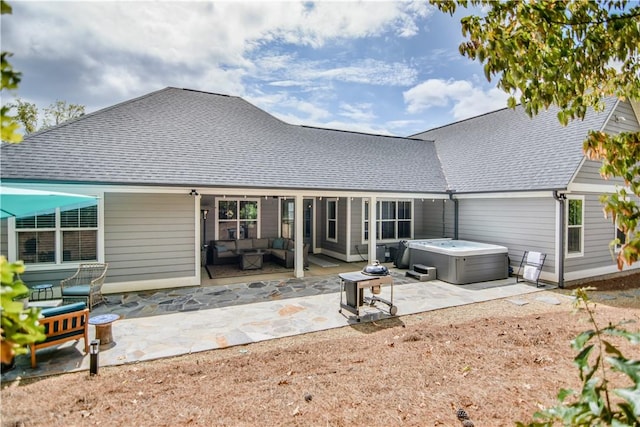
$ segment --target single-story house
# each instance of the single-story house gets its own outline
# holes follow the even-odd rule
[[[29,268],[23,279],[28,282],[54,281],[69,276],[81,261],[95,260],[110,263],[105,293],[200,284],[207,253],[203,249],[214,240],[287,237],[295,241],[294,274],[304,276],[302,247],[349,262],[376,258],[379,245],[395,246],[399,240],[455,238],[507,245],[512,266],[517,266],[525,249],[548,253],[542,279],[556,283],[616,272],[609,245],[617,230],[603,215],[597,196],[612,191],[616,183],[600,179],[597,163],[585,160],[581,147],[589,129],[602,129],[609,132],[640,129],[638,105],[607,99],[605,110],[561,128],[552,110],[530,119],[520,108],[501,110],[404,138],[334,130],[287,124],[240,98],[186,89],[168,88],[103,109],[26,137],[22,144],[2,144],[0,177],[2,184],[99,196],[97,205],[25,218],[9,218],[0,222],[0,252],[11,260],[24,259]]]

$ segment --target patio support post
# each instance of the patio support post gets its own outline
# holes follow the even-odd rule
[[[294,213],[295,218],[294,222],[295,226],[295,249],[294,272],[295,278],[300,278],[304,277],[304,259],[303,255],[304,241],[304,233],[303,229],[304,221],[303,214],[304,200],[302,195],[296,195]]]
[[[559,193],[557,190],[552,193],[554,198],[558,203],[558,216],[559,216],[557,233],[558,239],[556,245],[557,248],[556,255],[558,259],[556,263],[557,267],[557,276],[559,288],[564,288],[564,284],[565,238],[565,207],[566,195]]]
[[[376,259],[377,255],[376,251],[377,243],[377,237],[376,233],[377,227],[377,211],[376,207],[377,203],[377,198],[371,195],[369,203],[369,214],[368,212],[369,219],[368,230],[369,234],[369,238],[368,257],[369,263],[373,263]],[[382,262],[383,260],[379,260]]]

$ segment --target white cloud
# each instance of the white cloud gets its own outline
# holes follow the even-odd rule
[[[285,2],[282,9],[270,14],[268,19],[278,23],[268,32],[271,36],[289,43],[309,45],[313,47],[320,47],[329,40],[340,38],[361,38],[380,34],[385,31],[395,30],[396,34],[403,37],[408,37],[416,34],[417,30],[416,20],[428,16],[432,11],[422,2],[347,2],[323,1],[312,3]],[[272,13],[275,8],[268,6],[267,10]]]
[[[377,118],[373,110],[373,105],[369,103],[349,104],[344,102],[340,104],[340,110],[339,114],[351,120],[358,122],[365,122],[369,123]]]
[[[346,65],[341,65],[333,61],[324,60],[322,61],[302,60],[292,56],[278,56],[276,57],[263,57],[256,59],[254,68],[258,78],[269,81],[275,86],[305,86],[314,81],[333,81],[374,85],[379,86],[407,86],[415,83],[419,71],[413,66],[400,62],[390,63],[373,59],[357,59]]]
[[[409,113],[414,114],[421,113],[431,108],[451,106],[451,112],[456,120],[460,120],[506,107],[507,94],[495,87],[486,91],[466,80],[456,80],[430,79],[404,92],[403,97]]]
[[[277,94],[249,96],[245,98],[250,102],[267,111],[280,119],[292,124],[309,124],[312,122],[318,122],[324,119],[331,117],[331,112],[318,106],[319,105],[282,93]],[[284,114],[277,112],[282,110],[293,111],[297,114],[286,113]]]
[[[333,81],[391,86],[414,84],[417,77],[416,69],[403,63],[388,63],[377,60],[360,60],[345,64],[321,61],[299,61],[292,55],[266,55],[259,51],[273,41],[292,45],[319,47],[330,41],[350,40],[390,33],[403,37],[414,36],[418,30],[418,23],[430,14],[432,9],[423,2],[274,2],[270,1],[176,2],[121,2],[82,1],[78,2],[15,2],[14,12],[6,26],[3,17],[3,49],[19,53],[21,59],[41,68],[46,67],[49,80],[65,82],[67,87],[73,86],[72,80],[81,81],[86,85],[84,91],[92,96],[118,94],[119,98],[138,95],[148,88],[154,90],[170,85],[216,91],[243,96],[247,91],[243,81],[247,76],[261,78],[272,85],[281,87],[320,85]],[[75,68],[73,75],[67,69],[71,67]]]
[[[429,13],[426,8],[403,2],[320,2],[310,5],[304,2],[168,2],[72,2],[63,7],[57,2],[24,3],[18,8],[13,18],[24,36],[12,40],[14,50],[24,52],[29,48],[32,55],[62,56],[75,55],[79,45],[98,50],[105,48],[116,51],[141,53],[171,63],[181,63],[205,58],[236,65],[244,64],[244,55],[262,44],[276,39],[297,45],[321,46],[328,40],[358,38],[374,35],[397,28],[399,33],[416,33],[407,29]]]
[[[287,80],[283,80],[281,81],[275,81],[268,83],[270,86],[281,87],[289,87],[304,86],[307,84],[306,83],[302,81]]]
[[[341,103],[339,115],[347,117],[346,121],[335,119],[331,111],[318,107],[321,103],[316,100],[312,103],[289,95],[285,93],[267,95],[263,94],[252,97],[247,97],[247,100],[287,123],[294,125],[300,125],[331,129],[386,135],[394,134],[382,124],[375,122],[376,117],[372,111],[373,105],[369,104],[353,104]]]
[[[406,129],[411,128],[417,126],[421,129],[426,129],[424,121],[420,120],[393,120],[395,121],[390,121],[385,124],[392,130],[396,129],[404,132]]]

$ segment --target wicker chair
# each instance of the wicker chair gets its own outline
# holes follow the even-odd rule
[[[60,282],[63,303],[72,302],[79,300],[85,301],[90,310],[96,305],[107,301],[100,292],[106,276],[108,265],[107,263],[89,263],[87,264],[81,264],[74,275]]]

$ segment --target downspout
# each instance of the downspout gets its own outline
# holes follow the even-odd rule
[[[558,268],[559,268],[558,275],[558,284],[559,288],[564,288],[564,279],[565,243],[565,207],[566,195],[558,193],[558,191],[554,189],[553,195],[554,199],[559,202],[559,234],[560,238],[559,245],[559,252],[560,254]]]
[[[453,197],[455,190],[448,190],[447,193],[449,194],[449,198],[454,204],[454,240],[458,240],[459,234],[458,230],[459,222],[459,206],[458,204],[459,200]]]

